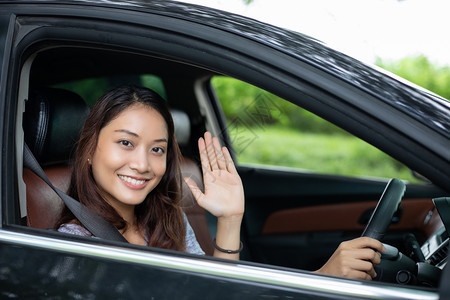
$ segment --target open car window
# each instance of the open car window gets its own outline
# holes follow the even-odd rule
[[[413,183],[427,183],[415,177],[409,168],[371,145],[323,119],[295,105],[259,88],[235,79],[216,75],[211,81],[214,90],[221,104],[226,120],[226,126],[239,164],[256,164],[275,167],[286,167],[313,173],[343,176],[383,178],[398,178]]]

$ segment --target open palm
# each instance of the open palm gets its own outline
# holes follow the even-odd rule
[[[244,209],[244,193],[241,180],[237,172],[229,152],[226,147],[221,147],[217,138],[212,138],[210,133],[206,132],[203,138],[199,139],[198,144],[202,168],[205,191],[204,193],[200,190],[194,181],[189,178],[185,178],[185,180],[198,203],[202,207],[218,218],[225,217],[242,216]]]

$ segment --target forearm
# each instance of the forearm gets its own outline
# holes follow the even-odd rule
[[[242,216],[231,216],[233,217],[218,218],[217,226],[216,239],[216,245],[221,248],[228,250],[239,250],[241,243],[240,236],[240,232],[242,220]],[[228,259],[239,260],[239,253],[235,253],[229,254],[221,251],[216,248],[214,250],[214,257],[223,258]]]

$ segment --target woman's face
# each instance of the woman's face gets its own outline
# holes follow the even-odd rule
[[[98,143],[91,161],[92,170],[95,181],[99,187],[105,200],[117,210],[142,203],[148,194],[158,185],[166,170],[166,162],[168,143],[168,131],[164,118],[155,110],[142,104],[136,104],[128,108],[121,113],[99,132]]]

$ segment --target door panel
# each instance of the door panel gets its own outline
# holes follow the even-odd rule
[[[261,231],[261,234],[278,234],[296,232],[321,231],[331,231],[335,230],[350,231],[363,231],[368,219],[366,215],[374,210],[378,201],[365,201],[337,204],[311,206],[281,210],[274,212],[268,216]],[[424,226],[424,221],[434,206],[431,199],[404,199],[401,209],[401,214],[398,221],[391,225],[390,230],[406,230],[415,229],[422,230]]]
[[[244,184],[246,195],[246,210],[243,227],[249,252],[248,260],[314,271],[324,264],[341,242],[360,236],[387,183],[382,181],[349,177],[311,174],[272,168],[239,166],[238,169]],[[438,196],[441,191],[430,185],[409,185],[399,211],[393,218],[393,222],[383,241],[398,247],[405,252],[409,251],[405,245],[411,233],[422,243],[438,224],[431,199]]]

